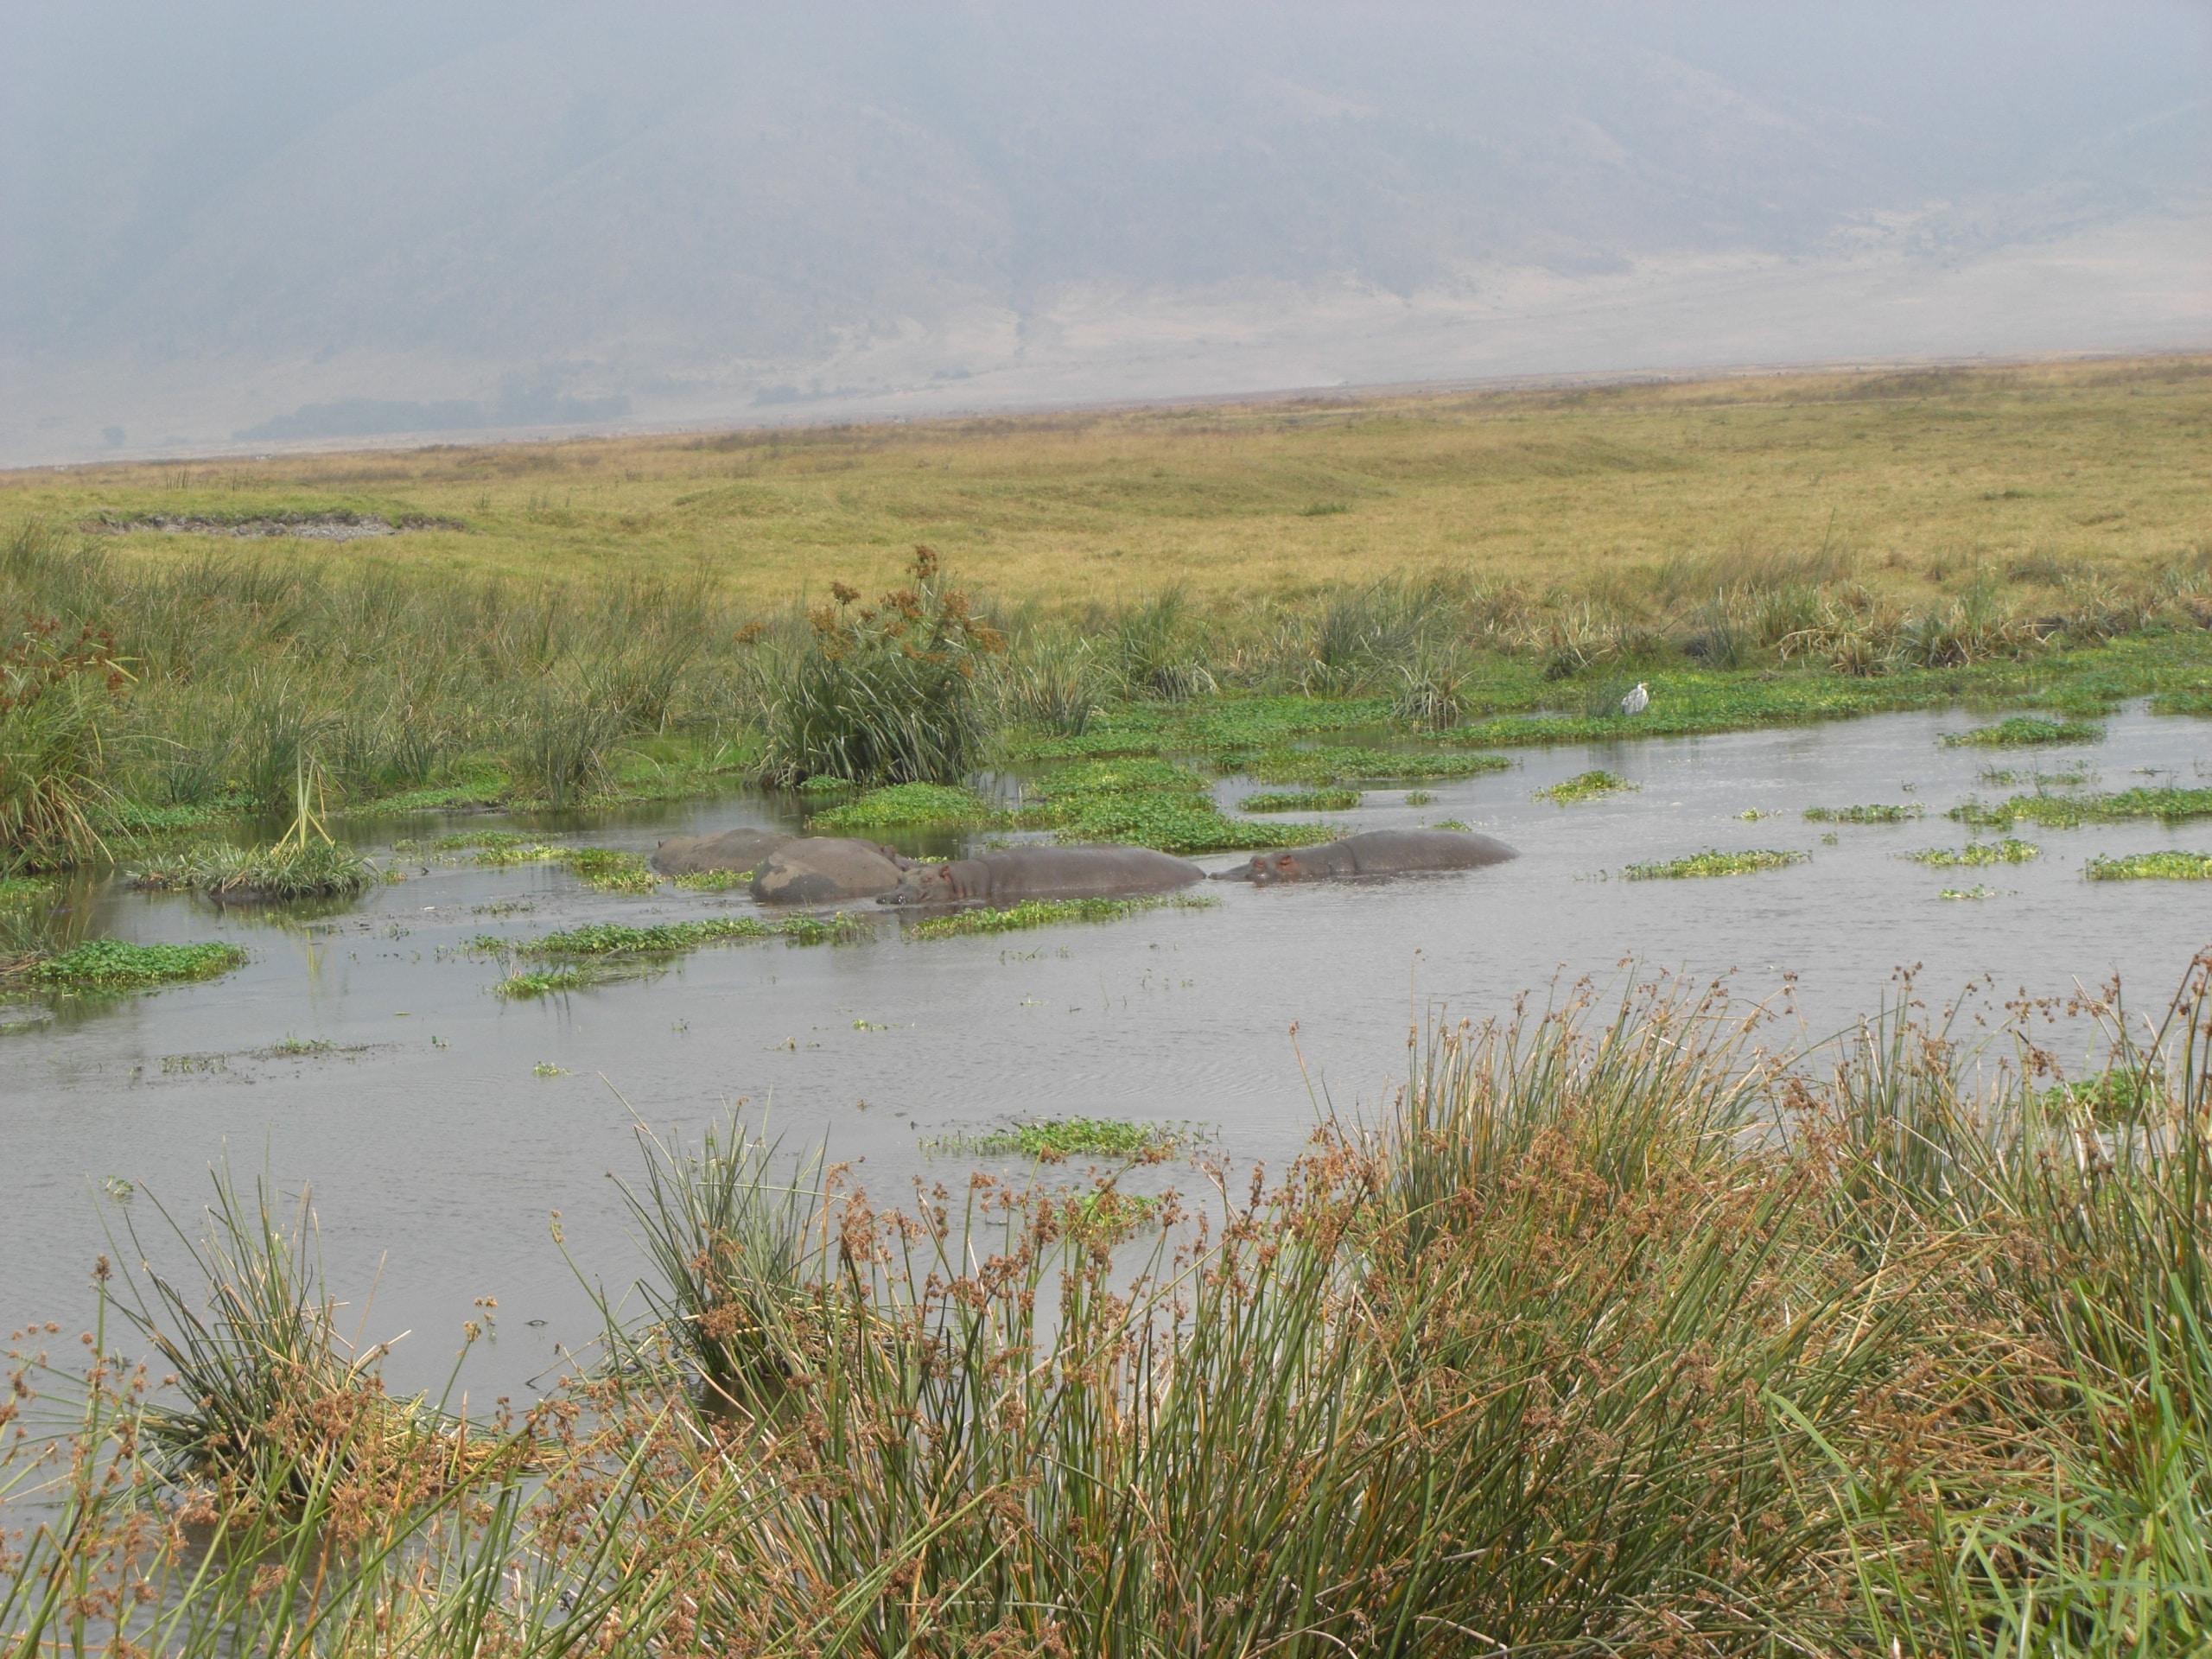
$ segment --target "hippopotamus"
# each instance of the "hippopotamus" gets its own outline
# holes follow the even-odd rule
[[[749,889],[753,898],[763,904],[823,905],[873,898],[890,892],[914,866],[912,861],[888,847],[855,838],[816,836],[785,841],[762,860]]]
[[[660,842],[650,861],[655,871],[671,877],[711,871],[748,872],[755,869],[768,855],[794,838],[779,831],[747,827],[713,836],[676,836]]]
[[[1038,845],[1015,846],[941,864],[915,866],[894,890],[878,899],[880,904],[906,906],[976,903],[1011,904],[1024,900],[1138,896],[1170,892],[1203,880],[1205,872],[1193,863],[1146,848],[1120,845]]]
[[[1267,852],[1252,856],[1248,864],[1216,873],[1212,880],[1248,880],[1262,885],[1287,881],[1410,874],[1481,868],[1517,857],[1516,850],[1487,835],[1459,830],[1419,829],[1368,831],[1322,845]]]

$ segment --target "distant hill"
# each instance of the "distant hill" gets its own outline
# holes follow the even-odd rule
[[[583,9],[391,6],[365,10],[77,6],[8,10],[0,87],[0,461],[416,433],[775,417],[1712,362],[2153,346],[2212,341],[2212,111],[2206,10],[2197,7],[940,6]]]

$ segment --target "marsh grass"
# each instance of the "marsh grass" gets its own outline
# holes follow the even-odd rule
[[[1347,746],[1318,746],[1308,748],[1273,748],[1243,760],[1237,768],[1264,782],[1342,785],[1418,779],[1467,778],[1509,769],[1513,763],[1502,756],[1433,751],[1389,751]]]
[[[172,1395],[115,1357],[98,1323],[79,1386],[22,1338],[14,1414],[81,1400],[57,1436],[0,1446],[0,1487],[48,1496],[0,1577],[0,1627],[28,1657],[95,1645],[120,1609],[151,1650],[559,1654],[605,1651],[1442,1656],[1471,1652],[2144,1655],[2196,1651],[2212,1599],[2212,1360],[2203,1204],[2212,1190],[2211,958],[2157,1027],[2090,996],[2101,1046],[2082,1086],[2053,1077],[2020,1010],[2010,1058],[1969,1048],[1911,993],[1817,1052],[1766,1054],[1745,1007],[1657,982],[1600,1007],[1579,990],[1493,1025],[1437,1021],[1415,1033],[1406,1088],[1367,1125],[1332,1119],[1274,1188],[1200,1160],[1200,1207],[1171,1192],[1133,1204],[1109,1174],[1073,1194],[982,1174],[881,1211],[819,1157],[791,1166],[733,1117],[696,1150],[652,1138],[627,1195],[646,1273],[626,1316],[607,1291],[605,1357],[522,1423],[474,1433],[368,1386],[290,1237],[240,1204],[200,1270],[245,1300],[219,1325],[181,1284],[149,1319],[194,1380]],[[162,1518],[190,1491],[220,1537],[211,1552]],[[1066,1154],[1146,1161],[1142,1124],[1114,1124],[1101,1147]]]
[[[1946,887],[1939,890],[1938,898],[1946,900],[1982,900],[2003,895],[2004,891],[1984,884],[1977,884],[1971,887],[1963,889]]]
[[[2014,716],[1992,725],[1942,735],[1940,742],[1951,747],[2002,747],[2090,744],[2103,741],[2105,728],[2098,722],[2046,719],[2031,716]]]
[[[753,870],[736,871],[717,869],[693,872],[671,878],[675,886],[689,891],[709,893],[721,893],[747,887],[755,874]]]
[[[1592,770],[1535,791],[1535,798],[1549,800],[1561,806],[1598,798],[1614,793],[1636,790],[1641,787],[1608,771]]]
[[[1052,900],[1026,900],[1007,907],[967,909],[914,922],[905,930],[907,938],[925,941],[962,937],[983,936],[1067,924],[1109,922],[1164,908],[1194,910],[1217,907],[1220,900],[1203,896],[1161,895],[1120,899],[1097,898]]]
[[[1344,810],[1356,809],[1361,804],[1361,792],[1357,789],[1343,788],[1283,791],[1264,791],[1245,796],[1237,804],[1239,810],[1250,813]]]
[[[236,945],[216,942],[189,944],[138,944],[112,939],[86,940],[66,950],[33,960],[13,975],[21,982],[41,988],[77,992],[130,991],[216,977],[245,965],[248,953]]]
[[[2124,855],[2094,855],[2084,864],[2083,878],[2092,880],[2212,880],[2212,854],[2171,849]]]
[[[403,852],[471,853],[479,864],[494,868],[545,862],[559,863],[594,890],[633,894],[649,893],[658,890],[662,879],[644,855],[613,849],[566,846],[512,831],[481,830],[448,833],[423,844],[404,839],[395,843],[395,850]]]
[[[553,966],[531,969],[515,967],[493,988],[495,995],[508,1000],[527,1000],[589,988],[636,977],[708,945],[780,939],[793,947],[860,943],[874,937],[874,924],[867,918],[838,912],[829,918],[791,916],[772,921],[753,916],[718,917],[642,926],[596,923],[520,941],[483,933],[467,941],[467,950],[519,962],[548,962]]]
[[[1623,873],[1628,880],[1699,878],[1757,873],[1808,862],[1810,855],[1802,852],[1772,849],[1751,849],[1738,851],[1711,850],[1669,861],[1632,863]]]
[[[1891,823],[1913,821],[1925,817],[1925,806],[1916,804],[1859,804],[1839,808],[1815,807],[1806,809],[1802,815],[1805,820],[1812,822],[1850,823]]]

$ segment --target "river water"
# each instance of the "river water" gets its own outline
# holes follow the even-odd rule
[[[1458,819],[1519,848],[1517,861],[1478,873],[1367,885],[1204,888],[1220,906],[1000,936],[918,944],[887,918],[872,944],[795,949],[776,943],[702,950],[658,976],[531,1003],[494,998],[500,963],[461,947],[486,931],[519,938],[589,920],[658,921],[750,908],[743,894],[600,895],[556,868],[431,861],[321,919],[220,911],[194,897],[100,893],[96,929],[137,941],[229,938],[250,949],[251,965],[219,981],[118,1001],[0,1007],[0,1284],[10,1325],[50,1318],[79,1329],[91,1309],[87,1275],[124,1181],[142,1234],[159,1231],[154,1198],[194,1225],[214,1160],[313,1194],[329,1280],[370,1341],[407,1332],[387,1370],[401,1389],[442,1384],[480,1297],[498,1299],[496,1337],[469,1352],[461,1379],[475,1399],[525,1392],[596,1327],[590,1297],[549,1234],[556,1211],[570,1257],[618,1299],[641,1266],[610,1176],[637,1169],[636,1122],[689,1135],[735,1102],[794,1150],[823,1146],[878,1202],[897,1203],[917,1175],[958,1187],[977,1157],[926,1149],[929,1141],[1052,1115],[1203,1123],[1232,1158],[1281,1167],[1305,1142],[1319,1104],[1372,1109],[1404,1075],[1410,1019],[1498,1014],[1566,975],[1618,983],[1627,964],[1732,977],[1746,999],[1795,997],[1774,1040],[1825,1034],[1878,1007],[1904,966],[1935,1001],[1986,976],[1990,1002],[2124,978],[2138,1011],[2157,1014],[2212,931],[2212,884],[2082,880],[2088,855],[2212,844],[2212,826],[2140,824],[2017,832],[2045,849],[2027,865],[1931,870],[1897,855],[1967,838],[1942,812],[1971,793],[2002,797],[1980,771],[2088,763],[2099,789],[2212,776],[2212,725],[2126,710],[2093,748],[1993,753],[1938,744],[1971,721],[1955,710],[1713,737],[1522,752],[1510,772],[1432,787],[1433,803],[1407,806],[1402,788],[1370,791],[1346,830]],[[647,852],[661,836],[780,820],[773,802],[743,797],[571,825],[584,842]],[[1711,848],[1802,849],[1810,864],[1746,877],[1626,883],[1621,867]],[[1563,808],[1531,798],[1537,788],[1599,766],[1637,783],[1637,791]],[[1927,818],[1895,826],[1808,823],[1806,807],[1923,802]],[[1980,883],[2000,891],[1978,901],[1938,896]],[[390,832],[422,836],[448,826],[422,820]]]

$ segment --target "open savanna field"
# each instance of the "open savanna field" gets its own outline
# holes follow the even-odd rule
[[[283,513],[355,512],[440,521],[407,536],[303,550],[317,562],[443,574],[681,579],[704,573],[728,600],[760,607],[822,596],[834,578],[874,591],[895,578],[913,543],[926,543],[976,592],[1053,608],[1122,606],[1173,586],[1207,607],[1309,597],[1334,585],[1446,571],[1532,588],[1644,587],[1662,566],[1819,550],[1850,556],[1863,580],[1909,597],[1955,586],[1985,567],[2003,575],[2167,560],[2212,537],[2212,359],[2189,357],[1974,370],[1782,375],[1544,391],[1303,398],[1253,404],[843,427],[84,467],[0,478],[0,518],[38,517],[58,525],[155,516],[233,520]],[[120,549],[153,557],[194,557],[207,543],[148,530],[118,538]]]

